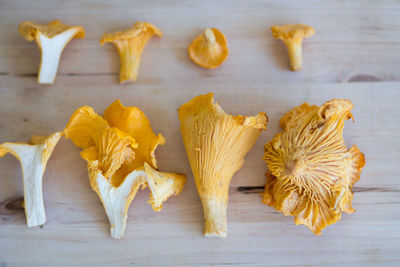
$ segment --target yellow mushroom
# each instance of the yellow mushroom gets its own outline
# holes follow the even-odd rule
[[[214,104],[213,99],[213,93],[208,94],[197,96],[189,102],[183,105],[178,109],[181,126],[181,131],[186,151],[192,170],[197,188],[203,207],[205,225],[204,232],[205,236],[212,236],[225,237],[227,232],[227,217],[226,219],[228,201],[229,187],[231,179],[235,172],[239,170],[244,162],[244,158],[253,145],[263,129],[266,129],[267,117],[264,112],[252,117],[238,116],[227,115],[218,104]]]
[[[43,175],[48,161],[57,143],[64,134],[61,132],[57,132],[47,137],[37,136],[33,136],[30,141],[30,143],[6,143],[0,144],[0,157],[1,157],[9,153],[15,156],[20,162],[23,175],[24,197],[24,205],[28,227],[32,227],[42,225],[45,223],[46,219],[45,210],[43,201],[42,184]]]
[[[55,20],[43,25],[28,21],[22,22],[19,27],[19,32],[27,41],[31,41],[35,40],[41,52],[41,61],[38,76],[38,83],[43,84],[52,84],[55,80],[61,55],[66,45],[74,38],[84,38],[85,32],[81,26],[71,26],[64,24],[62,24],[60,20]]]
[[[128,81],[136,81],[138,73],[140,63],[141,55],[145,46],[151,38],[155,35],[162,38],[162,31],[152,24],[147,22],[136,22],[133,27],[129,29],[124,31],[120,31],[113,33],[105,33],[100,41],[101,46],[106,43],[110,43],[114,44],[118,51],[120,58],[120,76],[119,80],[121,84]]]
[[[292,71],[296,71],[301,70],[302,66],[302,40],[311,36],[315,33],[313,27],[303,24],[285,24],[287,25],[277,26],[277,25],[270,27],[274,38],[282,40],[286,46],[288,53],[290,62],[290,66]]]
[[[161,134],[155,135],[151,128],[149,121],[142,111],[135,107],[124,107],[118,99],[106,109],[103,117],[96,114],[92,108],[87,106],[79,108],[72,116],[64,131],[67,138],[71,139],[77,146],[83,149],[81,153],[82,158],[86,160],[88,165],[90,183],[92,188],[100,197],[110,222],[111,228],[111,235],[114,239],[123,237],[126,226],[127,212],[130,204],[139,189],[143,189],[148,186],[150,190],[150,203],[154,211],[160,211],[164,201],[172,195],[177,195],[182,191],[186,178],[181,174],[158,172],[154,152],[157,146],[166,142]]]
[[[343,138],[344,121],[352,117],[351,110],[353,106],[349,100],[341,100],[335,99],[325,103],[320,107],[304,103],[285,114],[280,121],[283,131],[275,136],[270,142],[265,145],[265,153],[264,158],[270,171],[267,175],[263,202],[273,207],[284,214],[294,216],[296,225],[303,224],[316,234],[320,235],[322,230],[328,225],[335,223],[340,220],[342,211],[353,214],[354,210],[351,205],[353,194],[351,190],[354,183],[359,180],[361,171],[365,163],[364,156],[355,145],[348,149]]]
[[[218,29],[214,28],[205,28],[202,34],[196,37],[188,48],[189,55],[193,62],[200,66],[204,68],[211,69],[217,68],[219,66],[228,58],[229,52],[226,39],[223,33],[221,33]]]

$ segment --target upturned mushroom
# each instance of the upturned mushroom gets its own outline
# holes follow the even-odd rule
[[[304,224],[315,234],[320,235],[323,228],[340,220],[342,212],[353,213],[352,202],[353,194],[351,190],[354,183],[358,181],[365,162],[363,153],[354,144],[349,150],[344,141],[343,136],[344,121],[352,117],[351,110],[353,106],[349,100],[334,99],[325,103],[320,107],[314,105],[310,106],[306,103],[294,108],[283,116],[280,121],[283,131],[275,136],[272,140],[265,145],[265,153],[264,157],[269,169],[263,198],[263,202],[273,207],[287,216],[290,215],[295,217],[295,225]]]
[[[83,149],[81,156],[87,162],[91,187],[99,196],[107,214],[111,227],[110,231],[113,238],[122,238],[126,227],[127,213],[130,204],[138,191],[148,186],[150,190],[150,203],[154,211],[161,211],[162,203],[172,195],[177,195],[182,191],[186,178],[181,174],[158,172],[154,151],[159,144],[164,144],[165,140],[161,134],[155,135],[151,128],[149,121],[142,111],[135,107],[125,107],[117,100],[107,108],[103,116],[97,115],[91,107],[85,106],[75,111],[65,129],[65,135],[72,140],[75,145]]]
[[[302,43],[303,39],[312,36],[315,32],[313,27],[303,24],[288,24],[280,26],[275,25],[271,27],[273,37],[277,39],[281,39],[284,43],[287,49],[290,63],[290,67],[292,71],[296,71],[301,70],[302,66]]]
[[[240,116],[242,115],[234,116],[226,114],[218,104],[214,104],[213,99],[213,93],[198,96],[183,105],[178,109],[181,126],[180,126],[186,151],[191,167],[200,199],[203,207],[204,219],[205,224],[204,229],[204,236],[226,237],[227,231],[227,211],[229,188],[230,182],[235,172],[239,170],[244,162],[244,158],[256,141],[262,130],[266,129],[267,117],[264,112],[252,117]]]
[[[66,45],[74,38],[84,38],[85,32],[81,26],[71,26],[64,24],[59,20],[55,20],[43,25],[28,21],[22,22],[19,27],[19,32],[27,41],[31,41],[35,40],[41,52],[41,61],[38,76],[38,83],[43,84],[53,84],[55,80],[61,55]]]
[[[39,136],[33,136],[30,141],[30,143],[13,143],[7,142],[0,145],[0,157],[1,157],[9,153],[16,157],[20,162],[23,175],[24,197],[24,205],[27,223],[28,227],[32,227],[42,225],[46,222],[46,217],[43,199],[42,186],[43,175],[45,171],[47,163],[57,143],[64,134],[61,132],[57,132],[47,137]]]
[[[193,62],[200,66],[204,68],[211,69],[217,68],[219,66],[226,60],[229,54],[226,38],[222,32],[215,28],[205,28],[202,34],[196,37],[188,48],[189,55]]]
[[[127,30],[104,34],[100,42],[101,45],[108,43],[114,44],[118,51],[120,58],[120,73],[119,80],[120,84],[130,81],[136,81],[138,74],[141,57],[144,48],[150,39],[155,35],[162,38],[162,31],[152,24],[147,22],[136,22],[133,27]]]

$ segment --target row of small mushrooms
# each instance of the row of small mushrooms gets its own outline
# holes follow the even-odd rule
[[[62,52],[66,45],[74,38],[84,38],[85,34],[84,28],[80,26],[71,26],[64,24],[58,19],[47,24],[43,25],[28,21],[21,23],[19,27],[20,34],[28,41],[36,40],[41,52],[41,62],[38,77],[38,83],[43,84],[51,84],[55,82],[56,75]],[[130,81],[136,81],[138,73],[142,51],[150,39],[154,36],[162,37],[162,31],[151,23],[145,22],[136,22],[132,28],[122,31],[104,34],[100,41],[100,44],[110,43],[114,44],[118,51],[120,58],[120,73],[119,82],[124,83]],[[188,48],[189,55],[193,62],[204,68],[210,69],[214,69],[221,65],[227,58],[229,54],[226,38],[222,32],[215,28],[205,28],[202,34],[196,37]],[[287,47],[290,63],[291,70],[296,71],[302,69],[302,40],[314,34],[314,29],[310,26],[302,24],[288,24],[280,26],[272,26],[271,29],[274,38],[282,40]]]

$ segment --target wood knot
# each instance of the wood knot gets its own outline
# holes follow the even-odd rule
[[[370,75],[366,75],[360,74],[361,75],[356,75],[351,77],[348,81],[351,82],[373,82],[380,81],[382,80],[374,76]]]
[[[23,204],[24,198],[22,197],[17,197],[19,198],[14,198],[5,200],[1,202],[0,203],[0,215],[8,215],[22,212],[24,211],[24,207]]]
[[[242,186],[237,188],[237,191],[246,194],[255,194],[264,192],[264,186]]]

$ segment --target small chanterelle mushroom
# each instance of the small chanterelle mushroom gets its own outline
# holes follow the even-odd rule
[[[263,201],[285,215],[291,215],[295,217],[295,225],[303,224],[316,234],[320,235],[322,230],[328,225],[333,224],[340,220],[342,211],[353,214],[352,202],[353,194],[351,190],[354,183],[359,180],[361,171],[365,163],[363,154],[354,144],[349,150],[344,141],[343,136],[344,121],[352,117],[351,110],[353,106],[349,100],[342,100],[334,99],[320,106],[310,106],[306,103],[294,108],[282,117],[280,123],[283,131],[275,136],[270,142],[265,145],[265,153],[264,158],[269,168]]]
[[[114,239],[123,237],[126,225],[127,213],[130,204],[139,189],[144,189],[148,186],[150,190],[150,198],[149,202],[154,210],[159,212],[162,208],[162,203],[172,195],[177,195],[182,191],[186,178],[181,174],[158,172],[154,152],[159,144],[163,145],[165,141],[164,136],[154,134],[148,119],[142,111],[135,107],[124,107],[118,99],[108,107],[103,116],[97,115],[91,107],[85,106],[78,109],[72,116],[64,131],[67,138],[71,139],[75,145],[83,149],[81,155],[87,162],[91,187],[100,197],[110,222],[111,228],[111,235]]]
[[[147,22],[136,22],[133,27],[129,29],[124,31],[120,31],[113,33],[105,33],[100,41],[100,44],[111,43],[115,45],[118,51],[120,58],[120,75],[119,80],[121,84],[128,81],[136,81],[139,69],[140,61],[143,50],[146,45],[151,38],[155,35],[162,38],[162,31],[152,24]]]
[[[301,70],[302,66],[302,40],[311,36],[315,33],[313,27],[303,24],[285,24],[287,25],[277,26],[277,25],[270,27],[274,38],[282,40],[286,46],[288,53],[290,62],[290,66],[292,71],[296,71]]]
[[[85,32],[81,26],[71,26],[64,24],[62,24],[60,20],[54,20],[45,25],[36,24],[36,23],[28,21],[22,22],[19,27],[19,32],[27,41],[31,41],[35,40],[41,52],[41,61],[38,76],[38,83],[43,84],[53,84],[55,80],[61,55],[66,45],[74,38],[84,38]]]
[[[227,211],[229,188],[230,182],[235,172],[239,170],[244,162],[244,158],[253,145],[263,129],[266,129],[267,117],[265,113],[260,113],[256,116],[248,117],[239,115],[235,116],[226,114],[218,104],[214,104],[213,99],[213,93],[198,96],[181,106],[178,111],[181,125],[181,131],[186,151],[192,170],[197,188],[203,208],[205,226],[204,231],[205,236],[226,237],[227,231]]]
[[[39,136],[33,136],[30,141],[30,143],[13,143],[7,142],[0,145],[0,158],[8,153],[9,153],[15,156],[20,162],[23,175],[24,197],[24,205],[28,227],[32,227],[42,225],[45,223],[46,219],[45,210],[43,201],[42,184],[43,175],[48,161],[57,143],[64,134],[61,132],[57,132],[47,137]]]
[[[229,52],[226,39],[223,33],[221,33],[218,29],[214,28],[205,28],[202,34],[196,37],[188,48],[189,55],[193,62],[200,66],[204,68],[211,69],[217,68],[219,66],[228,58]]]

